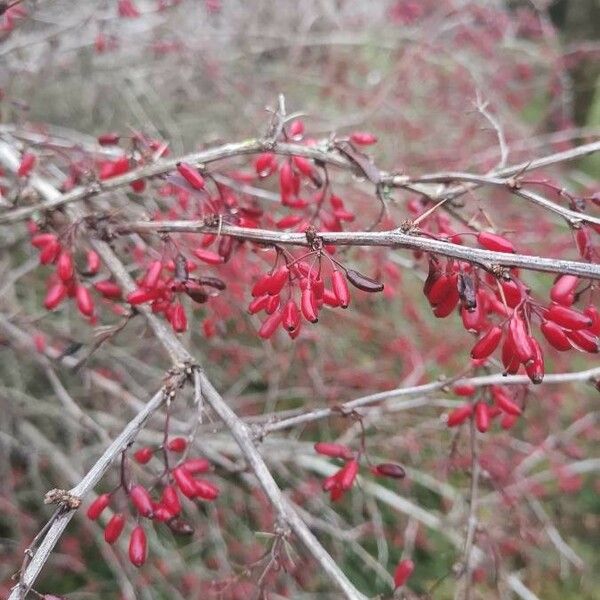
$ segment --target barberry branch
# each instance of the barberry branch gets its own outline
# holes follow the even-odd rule
[[[379,246],[422,251],[449,257],[479,265],[488,271],[493,271],[496,265],[507,268],[516,267],[542,272],[570,274],[592,279],[600,279],[600,265],[575,261],[500,252],[468,247],[396,230],[377,232],[364,231],[348,232],[320,232],[316,235],[324,244],[344,246]],[[229,225],[208,225],[203,221],[186,220],[153,222],[141,221],[117,224],[113,231],[123,233],[172,233],[176,232],[215,233],[253,242],[265,244],[292,245],[310,247],[311,243],[303,233],[293,233],[240,227]]]
[[[90,199],[103,193],[117,190],[137,180],[158,176],[176,169],[177,164],[182,162],[199,166],[225,159],[268,151],[285,156],[298,156],[314,160],[353,172],[357,172],[357,165],[346,156],[338,151],[331,150],[328,141],[324,140],[319,145],[311,146],[280,142],[273,143],[272,139],[251,139],[246,141],[231,143],[176,158],[163,159],[151,164],[142,166],[106,181],[92,183],[86,186],[76,188],[64,194],[54,196],[34,205],[15,209],[0,215],[0,224],[17,222],[28,218],[36,212],[52,209],[79,201]],[[456,181],[479,185],[499,185],[496,181],[499,177],[502,185],[507,185],[509,177],[523,172],[592,154],[600,149],[600,142],[593,142],[570,150],[502,169],[486,176],[455,173],[432,174],[415,177],[387,173],[372,166],[373,171],[377,171],[377,179],[380,186],[403,188],[421,193],[435,200],[459,195],[467,191],[462,187],[446,190],[440,193],[437,188],[427,184],[437,182],[450,183]],[[548,201],[537,203],[563,216],[571,222],[573,218],[570,211]],[[587,222],[600,225],[600,218],[577,213],[578,222]],[[515,190],[514,186],[508,189]]]
[[[260,454],[252,441],[248,428],[238,416],[232,411],[213,386],[204,373],[200,371],[202,393],[207,403],[223,421],[229,429],[283,523],[290,527],[313,557],[350,600],[361,600],[365,598],[352,584],[284,497]],[[162,405],[164,400],[162,392],[159,398],[154,397],[148,404],[145,410],[138,414],[109,448],[95,466],[81,483],[72,490],[73,494],[80,496],[96,484],[117,455],[134,439],[147,418]],[[72,516],[72,511],[59,515],[42,542],[32,561],[22,576],[20,584],[14,589],[9,600],[20,600],[21,590],[30,588]],[[154,315],[149,307],[140,307],[140,311],[152,329],[158,340],[165,348],[175,363],[190,363],[192,358],[173,333]],[[90,240],[92,245],[120,285],[127,291],[134,289],[134,284],[126,270],[107,243],[99,240]],[[61,194],[52,185],[40,177],[34,175],[29,182],[47,200],[57,199]],[[13,171],[18,170],[18,157],[7,144],[0,143],[0,161]],[[187,369],[180,372],[187,378]]]

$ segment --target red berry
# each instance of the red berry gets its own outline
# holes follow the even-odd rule
[[[508,240],[502,236],[488,232],[480,232],[477,237],[478,242],[482,247],[495,252],[514,253],[515,251],[513,244]]]
[[[349,291],[346,278],[343,273],[338,270],[334,270],[331,275],[333,292],[340,305],[344,309],[348,307],[350,299],[349,295]]]
[[[153,455],[153,450],[148,447],[144,447],[137,450],[134,454],[134,458],[138,463],[142,464],[146,464],[152,459]]]
[[[571,308],[556,304],[556,305],[551,306],[547,312],[546,317],[550,320],[565,328],[575,330],[584,329],[590,327],[592,324],[592,320],[586,315]]]
[[[205,500],[211,501],[216,499],[219,496],[220,492],[219,488],[213,484],[205,480],[199,479],[195,481],[195,496]]]
[[[178,453],[182,452],[186,449],[187,445],[187,440],[182,437],[176,437],[169,440],[167,446],[168,450]]]
[[[187,459],[185,462],[181,464],[181,468],[185,470],[188,474],[196,474],[208,472],[210,469],[210,465],[209,461],[204,458]]]
[[[142,485],[134,485],[129,492],[129,495],[131,500],[139,514],[146,517],[152,517],[153,511],[153,504],[149,493]]]
[[[579,279],[577,276],[569,275],[562,275],[554,284],[551,289],[550,295],[552,300],[558,304],[567,305],[572,304],[568,300],[579,283]]]
[[[299,326],[300,320],[300,312],[296,303],[292,298],[286,304],[283,310],[282,318],[282,322],[283,326],[286,330],[290,332],[295,330]]]
[[[224,258],[219,254],[215,252],[199,247],[193,251],[196,257],[208,264],[213,265],[218,265],[224,263]]]
[[[358,145],[362,145],[366,146],[375,144],[377,141],[377,137],[371,133],[365,132],[353,132],[350,136],[351,141]]]
[[[471,350],[471,357],[474,359],[484,359],[490,356],[495,351],[499,344],[502,336],[502,329],[498,326],[493,326],[483,335],[479,339]]]
[[[412,574],[414,570],[414,564],[412,560],[408,559],[402,559],[398,564],[394,572],[394,584],[396,588],[403,586],[408,580]]]
[[[108,299],[121,299],[121,291],[120,287],[116,283],[107,279],[105,280],[99,281],[94,284],[95,289],[103,296]]]
[[[104,530],[104,538],[107,543],[112,544],[117,541],[123,530],[125,523],[125,519],[124,515],[120,513],[115,513],[108,522]]]
[[[459,425],[463,423],[472,415],[473,409],[472,404],[465,404],[454,409],[450,412],[447,419],[447,423],[448,427],[454,427]]]
[[[101,264],[100,257],[95,251],[90,249],[87,253],[87,263],[86,270],[89,275],[95,275],[99,271]]]
[[[86,514],[90,520],[96,520],[101,514],[104,510],[109,504],[110,500],[110,494],[106,493],[97,497],[92,503],[89,507]]]
[[[67,294],[67,289],[62,282],[57,282],[51,286],[48,290],[44,300],[44,305],[47,310],[52,310],[55,308],[63,301]]]
[[[275,332],[280,324],[282,320],[282,312],[277,311],[267,317],[267,318],[262,324],[258,332],[259,336],[264,339],[269,339]]]
[[[161,504],[165,506],[173,516],[179,515],[181,511],[181,506],[179,498],[176,489],[172,486],[168,485],[163,488],[161,499]]]
[[[477,428],[481,433],[485,433],[489,429],[490,423],[490,416],[488,406],[483,402],[478,402],[475,406],[475,423]]]
[[[70,281],[73,277],[74,273],[74,269],[72,257],[70,252],[64,249],[60,254],[57,261],[56,266],[57,274],[62,281],[66,283]]]
[[[313,446],[316,452],[322,455],[334,458],[340,458],[346,460],[353,458],[354,454],[351,449],[344,445],[331,442],[318,442]]]
[[[17,173],[18,177],[25,177],[32,171],[35,166],[37,160],[35,155],[31,153],[27,152],[22,155],[21,161],[18,168]]]
[[[133,530],[131,534],[128,553],[130,561],[134,566],[139,567],[145,564],[147,552],[147,541],[144,529],[138,525]]]
[[[190,185],[195,189],[199,190],[203,190],[205,185],[204,179],[200,173],[193,166],[186,163],[181,162],[176,165],[179,172]]]
[[[75,298],[77,307],[81,314],[85,316],[90,317],[94,314],[94,303],[88,289],[82,285],[77,285]]]

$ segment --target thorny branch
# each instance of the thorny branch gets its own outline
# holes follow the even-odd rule
[[[282,494],[262,457],[254,445],[247,426],[229,407],[209,381],[204,372],[200,371],[202,394],[206,401],[229,429],[279,516],[299,538],[307,550],[349,599],[358,600],[365,598],[352,584]],[[79,497],[96,484],[115,458],[136,436],[146,419],[162,405],[164,399],[162,391],[148,403],[145,410],[138,414],[109,448],[80,484],[71,490],[72,494]],[[20,600],[22,591],[30,589],[63,531],[72,517],[73,510],[62,515],[58,515],[21,578],[20,583],[14,588],[9,600]],[[177,364],[182,362],[190,364],[192,358],[172,332],[146,307],[142,307],[142,313],[158,339]],[[115,278],[126,289],[133,289],[133,282],[107,243],[97,240],[91,243]],[[0,161],[14,172],[18,167],[18,157],[7,144],[0,144]],[[44,198],[51,199],[60,195],[56,189],[39,177],[33,177],[31,183]],[[187,365],[183,372],[186,378],[191,371]]]

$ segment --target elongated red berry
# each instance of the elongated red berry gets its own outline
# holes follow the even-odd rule
[[[94,303],[89,291],[84,285],[78,284],[76,288],[75,298],[77,307],[81,314],[85,316],[90,317],[94,314]]]
[[[465,383],[456,383],[452,388],[452,392],[456,395],[466,397],[472,396],[475,392],[477,388],[473,384]]]
[[[505,391],[501,387],[493,386],[492,389],[492,395],[496,406],[506,413],[516,416],[520,416],[522,412],[521,408],[509,398]]]
[[[183,494],[188,498],[193,499],[196,493],[196,489],[195,485],[196,481],[189,472],[182,468],[178,467],[172,471],[173,478],[174,478],[177,485]]]
[[[147,554],[147,539],[143,527],[138,525],[133,530],[131,534],[128,553],[130,561],[134,566],[139,567],[145,563]]]
[[[253,299],[248,307],[248,312],[251,314],[255,314],[263,310],[265,310],[271,298],[268,294],[264,294]]]
[[[454,427],[459,425],[465,422],[469,418],[470,418],[473,412],[473,408],[471,404],[465,404],[454,409],[450,412],[447,419],[447,423],[448,427]]]
[[[375,144],[377,141],[377,137],[369,132],[364,132],[361,131],[357,132],[353,132],[350,136],[350,140],[354,143],[358,145],[366,146]]]
[[[90,249],[87,253],[87,261],[86,270],[87,274],[91,275],[95,275],[99,271],[101,264],[100,256],[94,250]]]
[[[41,249],[39,257],[40,264],[47,265],[55,262],[61,250],[61,246],[58,240],[54,239],[45,244]]]
[[[426,295],[428,300],[432,306],[435,306],[444,300],[448,295],[452,287],[456,287],[457,281],[457,274],[445,275],[447,274],[442,274],[435,279],[428,288]]]
[[[289,278],[289,268],[285,265],[283,265],[274,271],[268,279],[266,285],[266,290],[269,295],[278,295]]]
[[[172,485],[168,485],[163,488],[161,496],[161,504],[165,506],[173,516],[179,515],[181,511],[181,504],[176,490]]]
[[[552,306],[551,306],[546,315],[547,319],[556,323],[562,327],[569,329],[576,330],[588,328],[592,325],[592,320],[586,315],[574,309],[557,304]]]
[[[554,284],[551,289],[550,295],[552,300],[558,304],[569,305],[568,299],[572,294],[579,283],[579,279],[577,276],[569,275],[562,275]]]
[[[294,165],[298,172],[299,172],[308,178],[312,178],[314,175],[314,169],[312,163],[308,160],[303,157],[298,156],[294,156],[292,159]]]
[[[274,334],[281,322],[283,316],[281,311],[277,311],[267,317],[267,318],[262,324],[258,332],[259,336],[264,339],[268,339]]]
[[[170,321],[174,331],[178,333],[184,333],[187,329],[187,316],[184,308],[181,303],[175,303],[172,308],[171,316],[170,317]]]
[[[92,502],[88,508],[86,515],[90,520],[94,520],[98,519],[101,514],[110,503],[110,494],[106,493],[100,495]]]
[[[281,196],[284,202],[291,197],[295,196],[297,188],[296,177],[289,161],[285,161],[280,167],[279,172],[279,180]]]
[[[62,282],[57,282],[50,286],[46,294],[44,301],[44,305],[47,310],[52,310],[55,308],[63,301],[67,294],[67,289]]]
[[[301,310],[303,315],[307,321],[314,323],[318,322],[318,315],[315,296],[312,288],[309,284],[303,291],[302,289],[301,302]]]
[[[533,359],[534,351],[531,341],[532,337],[528,335],[523,319],[518,315],[514,314],[509,323],[508,337],[510,337],[515,353],[521,363],[525,363],[532,359]]]
[[[539,384],[542,382],[544,375],[544,364],[543,353],[539,344],[536,339],[532,337],[530,340],[533,350],[533,359],[525,365],[525,370],[533,384]]]
[[[340,458],[345,460],[353,458],[354,454],[351,449],[344,445],[332,442],[318,442],[313,446],[316,452],[322,455],[334,458]]]
[[[600,338],[586,330],[575,330],[566,332],[566,334],[571,341],[573,346],[577,349],[590,353],[598,353],[600,350]]]
[[[220,491],[218,487],[210,482],[202,479],[196,479],[195,482],[195,496],[205,500],[211,501],[216,499],[219,495]]]
[[[300,320],[300,312],[296,303],[292,298],[286,304],[283,310],[282,319],[282,324],[285,329],[289,332],[293,331],[299,326]]]
[[[336,269],[332,272],[331,277],[333,291],[340,305],[344,309],[348,307],[350,299],[348,286],[346,278],[343,273]]]
[[[262,178],[267,177],[272,174],[275,169],[277,165],[277,161],[275,155],[271,153],[263,153],[259,154],[255,161],[255,169],[258,176]]]
[[[134,459],[140,464],[146,464],[152,459],[153,455],[153,450],[148,447],[144,447],[137,450],[134,454]]]
[[[26,177],[32,171],[35,166],[37,160],[35,155],[26,151],[22,156],[17,172],[18,177]]]
[[[155,300],[161,295],[160,291],[156,289],[152,290],[141,289],[137,289],[130,293],[127,297],[127,302],[133,305],[136,305],[144,303]]]
[[[142,485],[134,485],[129,492],[129,495],[132,502],[139,514],[146,517],[151,517],[153,513],[153,504],[149,493]]]
[[[39,249],[43,248],[49,243],[58,243],[58,240],[55,234],[49,233],[40,233],[35,235],[31,239],[31,244],[35,247]]]
[[[120,299],[122,294],[119,285],[116,283],[107,279],[94,283],[94,288],[104,297],[108,299]]]
[[[489,429],[490,423],[490,416],[488,406],[483,402],[478,402],[475,406],[475,423],[477,428],[481,433],[485,433]]]
[[[146,273],[142,282],[142,286],[148,289],[155,289],[158,285],[163,267],[162,261],[156,260],[151,262],[146,271]]]
[[[412,560],[408,559],[402,559],[398,564],[394,572],[394,581],[395,589],[405,585],[408,580],[412,574],[414,570],[414,564]]]
[[[110,519],[105,527],[104,532],[104,538],[107,543],[112,544],[116,542],[121,534],[124,528],[125,523],[125,519],[124,515],[120,513],[115,513]]]
[[[203,190],[205,185],[204,179],[197,169],[191,165],[183,162],[180,162],[176,165],[179,172],[190,185],[195,189],[199,190]]]
[[[74,269],[72,257],[70,252],[64,249],[60,254],[57,260],[56,264],[56,268],[57,274],[62,281],[66,283],[70,281],[73,277],[74,273]]]
[[[207,459],[203,458],[191,458],[182,463],[180,467],[190,474],[198,474],[208,472],[210,469],[210,463]]]
[[[542,321],[540,328],[547,341],[556,349],[560,351],[566,351],[571,349],[571,344],[563,328],[553,321]]]
[[[288,215],[278,220],[275,224],[278,229],[286,229],[291,228],[297,225],[305,218],[301,215]]]
[[[349,490],[352,486],[355,480],[358,473],[359,467],[359,462],[355,459],[350,459],[339,472],[339,485],[342,490]]]
[[[213,265],[218,265],[224,263],[224,258],[219,254],[215,252],[199,247],[193,251],[196,257],[208,264]]]
[[[187,445],[187,440],[182,437],[176,437],[168,440],[167,446],[168,450],[178,453],[182,452],[186,449]]]
[[[474,359],[484,359],[490,356],[495,351],[499,344],[502,337],[502,329],[498,326],[492,326],[486,333],[482,335],[471,350],[471,357]]]
[[[488,232],[480,232],[477,237],[478,243],[484,248],[495,252],[514,253],[515,249],[511,242],[502,236]]]
[[[459,302],[460,298],[458,289],[455,284],[449,288],[449,292],[442,301],[437,304],[434,309],[434,315],[438,318],[444,318],[450,315],[455,309]]]

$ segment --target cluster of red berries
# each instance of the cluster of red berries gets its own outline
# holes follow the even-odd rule
[[[501,355],[506,374],[516,374],[522,366],[533,383],[541,383],[544,375],[544,363],[543,350],[533,334],[533,322],[539,320],[541,332],[551,346],[560,351],[565,351],[572,348],[591,353],[597,353],[600,349],[600,315],[591,301],[582,313],[571,306],[588,287],[577,293],[580,278],[570,275],[558,276],[551,290],[551,304],[544,308],[531,298],[530,291],[520,279],[518,270],[512,269],[507,279],[499,279],[488,273],[482,278],[479,270],[469,264],[458,261],[447,261],[445,269],[436,258],[430,258],[428,276],[424,286],[424,293],[434,310],[436,316],[442,318],[451,314],[460,302],[462,322],[466,330],[481,334],[471,351],[471,357],[480,364],[484,363],[503,342]],[[501,236],[494,234],[478,235],[481,244],[490,249],[503,252],[513,251],[512,244]],[[487,318],[494,314],[501,318],[499,323],[493,325]]]
[[[55,272],[48,278],[48,287],[44,302],[45,309],[52,310],[59,306],[66,297],[74,298],[79,312],[93,323],[95,322],[95,305],[89,290],[78,278],[72,253],[62,245],[57,236],[51,233],[35,233],[31,238],[31,243],[39,252],[39,260],[42,265],[55,265]],[[90,249],[87,253],[85,275],[89,276],[94,275],[99,271],[101,264],[100,258],[95,251]]]
[[[336,501],[342,498],[344,494],[352,488],[360,469],[360,453],[358,454],[345,445],[332,442],[317,442],[314,446],[316,452],[320,454],[332,458],[344,460],[344,465],[332,475],[325,479],[322,486],[324,491],[329,492],[331,501]],[[404,478],[406,474],[404,468],[397,464],[393,463],[379,463],[379,464],[371,466],[370,470],[375,476],[399,479]]]
[[[470,418],[474,418],[476,427],[482,434],[489,430],[492,420],[497,417],[501,417],[500,424],[503,429],[507,430],[512,428],[524,411],[511,395],[508,389],[504,386],[492,385],[489,389],[490,403],[482,399],[476,402],[462,405],[450,412],[447,418],[447,426],[452,427],[459,426]],[[473,396],[477,389],[471,384],[456,384],[453,389],[454,394],[461,396]]]
[[[132,306],[150,302],[153,312],[164,314],[176,333],[186,331],[188,322],[186,312],[182,303],[177,300],[179,294],[184,293],[195,302],[201,304],[207,301],[211,290],[225,290],[225,284],[218,278],[205,276],[201,277],[190,277],[189,272],[198,269],[197,265],[178,254],[174,261],[168,261],[164,264],[162,260],[152,261],[148,267],[144,276],[137,281],[138,288],[127,296],[127,300]],[[164,270],[170,271],[174,275],[165,275]],[[222,262],[221,256],[214,254],[221,260],[217,262]]]
[[[323,255],[319,252],[317,256],[318,266],[312,266],[303,260],[292,261],[278,267],[274,266],[270,272],[262,276],[252,288],[253,299],[248,308],[251,315],[265,310],[268,316],[259,329],[259,336],[264,339],[270,338],[280,326],[294,339],[299,335],[302,318],[311,323],[317,323],[320,309],[324,306],[347,308],[350,302],[348,282],[363,291],[376,292],[383,290],[383,284],[350,269],[339,270],[339,263],[332,261],[332,268],[329,277],[331,288],[326,287],[322,276],[321,259]],[[300,303],[293,298],[294,289],[298,286],[300,291]],[[285,286],[287,286],[288,299],[284,304],[281,297]]]
[[[96,520],[110,504],[117,492],[121,489],[134,507],[136,515],[136,523],[131,532],[129,542],[129,559],[137,568],[145,563],[147,555],[147,537],[143,526],[138,522],[141,517],[164,523],[176,534],[188,534],[193,532],[192,527],[181,518],[182,506],[179,493],[191,500],[214,501],[219,495],[219,488],[212,483],[196,476],[208,472],[212,466],[205,458],[188,458],[172,469],[167,469],[166,474],[169,480],[162,488],[160,499],[156,502],[147,488],[139,484],[129,485],[124,482],[114,491],[100,495],[90,505],[86,513],[89,519]],[[134,453],[134,459],[140,464],[144,465],[150,462],[155,454],[160,450],[178,454],[184,452],[187,446],[186,438],[176,437],[169,440],[165,448],[142,447]],[[115,512],[108,521],[104,529],[104,538],[107,543],[112,544],[118,540],[125,528],[126,518],[124,512]]]

